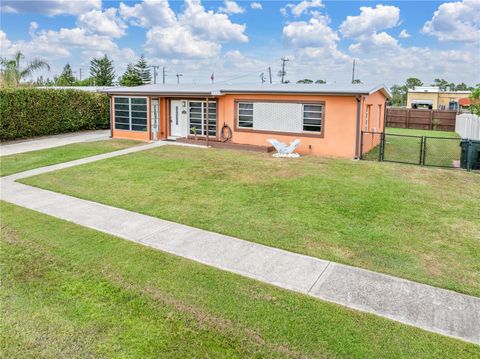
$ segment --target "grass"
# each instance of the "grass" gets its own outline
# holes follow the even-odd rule
[[[292,292],[286,291],[177,257],[3,202],[1,206],[2,232],[0,257],[2,268],[0,339],[0,356],[4,358],[73,358],[100,357],[133,358],[161,357],[192,358],[297,357],[334,358],[472,358],[478,356],[480,347],[424,331],[372,315],[351,310]]]
[[[166,146],[20,180],[24,183],[138,212],[263,244],[338,262],[352,265],[474,295],[480,296],[480,182],[478,175],[466,172],[386,163],[305,157],[293,160],[277,159],[267,154]]]
[[[406,137],[409,136],[426,136],[426,142],[425,165],[430,166],[452,167],[454,161],[459,161],[461,152],[460,145],[460,137],[454,132],[422,130],[395,128],[387,128],[386,131],[384,155],[384,160],[387,161],[401,162],[413,164],[420,164],[420,152],[422,139],[419,137]],[[364,155],[364,159],[378,160],[378,146]],[[364,141],[370,142],[372,135],[365,134]],[[376,140],[380,135],[374,135]],[[404,137],[393,135],[403,135]]]
[[[105,141],[96,141],[73,144],[47,149],[5,156],[0,157],[0,176],[4,176],[37,168],[65,162],[118,150],[138,145],[142,142],[137,141],[121,140],[107,140]]]

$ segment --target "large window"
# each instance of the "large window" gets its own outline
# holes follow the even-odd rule
[[[196,128],[196,134],[202,136],[206,136],[207,132],[207,106],[206,101],[190,101],[189,104],[189,129]],[[217,109],[215,101],[209,101],[208,106],[208,136],[216,136]]]
[[[321,132],[323,123],[323,106],[318,104],[304,104],[303,107],[303,131],[312,132]]]
[[[134,131],[147,131],[147,98],[143,97],[114,97],[114,115],[115,129]]]
[[[242,102],[238,102],[238,127],[245,128],[253,128],[253,103]]]

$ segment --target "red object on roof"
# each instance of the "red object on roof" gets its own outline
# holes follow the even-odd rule
[[[468,98],[462,98],[461,100],[460,98],[458,102],[460,106],[467,106],[471,105],[471,100]]]

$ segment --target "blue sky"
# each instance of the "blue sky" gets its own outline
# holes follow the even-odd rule
[[[121,75],[128,62],[135,62],[140,54],[145,54],[149,63],[167,67],[167,82],[175,82],[175,73],[183,73],[182,82],[208,82],[213,71],[218,82],[260,82],[259,74],[272,68],[274,82],[279,81],[280,57],[288,57],[287,78],[293,82],[302,78],[320,79],[340,83],[350,81],[352,59],[357,61],[357,77],[367,83],[403,83],[407,77],[414,76],[429,84],[437,77],[444,78],[451,82],[465,82],[470,85],[480,83],[480,1],[470,0],[448,2],[434,1],[329,1],[314,0],[294,1],[204,1],[194,0],[178,1],[148,0],[142,1],[58,0],[20,1],[2,0],[0,40],[2,56],[8,56],[20,49],[28,58],[39,57],[46,59],[52,66],[52,71],[41,75],[52,77],[60,72],[65,63],[70,63],[78,75],[81,67],[83,75],[88,72],[90,58],[106,53],[114,60],[117,75]]]

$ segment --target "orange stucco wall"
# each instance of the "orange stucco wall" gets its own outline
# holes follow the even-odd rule
[[[323,156],[342,157],[354,158],[355,154],[355,142],[357,106],[355,97],[351,96],[318,96],[296,95],[225,95],[219,99],[219,126],[222,127],[224,122],[234,129],[235,127],[235,100],[293,101],[304,102],[322,101],[325,105],[325,112],[323,137],[318,136],[312,137],[303,136],[301,133],[288,135],[272,133],[262,133],[255,131],[247,132],[233,131],[232,142],[237,143],[257,145],[269,145],[266,139],[273,138],[283,142],[290,142],[297,138],[302,140],[296,152],[303,154],[311,154]]]
[[[381,92],[377,91],[371,95],[362,98],[361,131],[372,132],[384,132],[384,124],[385,104],[386,98]],[[363,140],[363,145],[362,150],[364,153],[369,151],[380,143],[380,135],[370,134],[365,134]],[[366,114],[366,110],[369,106],[369,120],[367,125]]]
[[[360,138],[357,139],[357,101],[355,96],[333,96],[299,95],[229,94],[217,98],[217,134],[219,134],[223,125],[227,124],[233,131],[231,142],[235,143],[268,146],[267,139],[274,138],[283,142],[290,142],[297,138],[302,140],[297,151],[302,154],[309,154],[322,156],[354,158],[360,144]],[[277,101],[312,102],[323,102],[325,112],[322,136],[297,133],[288,134],[271,132],[265,133],[258,131],[244,131],[235,128],[235,122],[236,100]],[[383,118],[385,102],[385,97],[380,91],[368,96],[361,97],[361,130],[365,130],[365,115],[366,107],[370,104],[370,113],[369,130],[375,127],[377,131],[383,131]],[[160,129],[158,135],[158,139],[165,139],[169,134],[169,98],[160,98]],[[133,132],[113,129],[113,137],[148,141],[152,138],[150,131],[150,110],[148,116],[148,132]],[[150,109],[150,98],[147,105]],[[113,113],[112,115],[112,129],[113,127]]]

